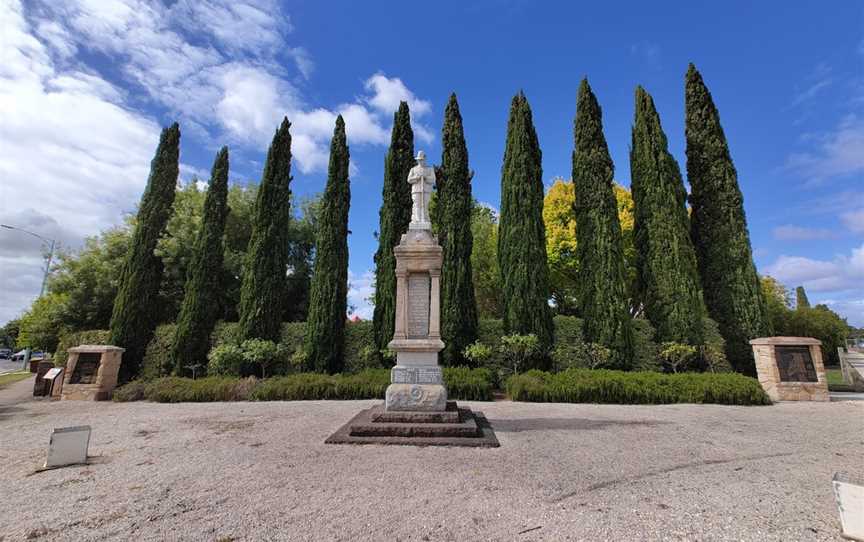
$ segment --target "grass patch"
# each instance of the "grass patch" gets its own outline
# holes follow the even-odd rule
[[[21,371],[17,372],[7,373],[0,375],[0,389],[19,381],[29,378],[33,374],[28,371]]]
[[[629,372],[605,370],[570,369],[556,374],[536,370],[510,377],[506,383],[507,394],[515,401],[584,403],[637,404],[705,403],[737,405],[766,405],[772,403],[755,379],[732,373],[691,373],[665,374],[653,372]]]
[[[189,378],[165,377],[147,381],[134,381],[114,390],[113,400],[119,402],[146,400],[165,403],[192,402],[241,401],[347,400],[360,399],[383,399],[390,380],[390,369],[365,369],[355,374],[343,374],[331,375],[316,373],[303,373],[257,380],[253,377],[244,379],[235,377],[210,377],[193,380]],[[459,367],[443,369],[449,397],[454,400],[491,400],[493,387],[492,375],[489,370]]]
[[[844,392],[851,392],[855,391],[853,386],[845,382],[843,378],[841,369],[838,367],[825,368],[826,379],[829,391]]]

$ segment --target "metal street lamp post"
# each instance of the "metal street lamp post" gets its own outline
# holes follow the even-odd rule
[[[33,232],[9,225],[5,224],[0,224],[0,227],[11,230],[19,231],[35,237],[39,239],[48,246],[48,252],[39,297],[44,295],[52,261],[55,247],[55,240],[47,238]],[[27,371],[31,355],[31,350],[29,346],[26,346],[23,364],[23,369]]]

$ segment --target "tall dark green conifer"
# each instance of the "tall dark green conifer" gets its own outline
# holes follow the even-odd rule
[[[578,308],[584,323],[583,331],[586,341],[601,344],[613,350],[615,366],[628,369],[632,363],[632,327],[628,308],[621,229],[613,186],[614,168],[603,132],[601,109],[586,79],[582,79],[579,90],[574,128],[575,147],[572,157],[572,176],[574,184],[579,277]]]
[[[228,208],[227,204],[229,159],[227,147],[222,147],[216,157],[212,168],[210,182],[204,202],[202,224],[197,239],[186,283],[183,302],[178,316],[173,348],[174,373],[182,377],[189,371],[189,367],[198,364],[206,364],[211,335],[218,316],[224,249],[223,239]]]
[[[803,286],[798,286],[796,289],[796,309],[810,308],[811,306],[805,290]]]
[[[770,334],[766,305],[753,259],[740,188],[716,107],[700,74],[691,63],[686,76],[686,147],[688,180],[691,186],[691,235],[696,252],[704,293],[705,302],[710,316],[716,321],[726,342],[726,355],[735,370],[755,376],[755,367],[749,339]]]
[[[468,168],[468,152],[464,137],[461,115],[455,93],[451,94],[445,113],[442,135],[441,175],[437,200],[439,214],[442,218],[439,230],[443,245],[443,259],[441,283],[441,332],[445,347],[442,353],[442,363],[449,365],[460,365],[466,363],[462,351],[476,340],[478,323],[471,264],[473,241],[471,222],[473,204],[471,182],[473,174]]]
[[[257,197],[252,224],[252,229],[245,264],[239,309],[240,321],[240,334],[243,339],[257,338],[278,341],[284,305],[294,301],[286,299],[290,236],[289,223],[292,219],[290,210],[291,148],[290,122],[284,118],[271,143]]]
[[[316,257],[311,285],[309,311],[306,328],[305,347],[309,367],[316,372],[340,373],[344,366],[345,330],[347,303],[348,275],[348,218],[350,202],[349,155],[343,118],[340,114],[337,119],[331,144],[328,177],[319,212],[316,241]]]
[[[639,300],[643,304],[646,315],[656,329],[656,340],[700,345],[703,341],[702,321],[705,313],[695,253],[689,233],[690,224],[686,208],[686,193],[678,164],[668,150],[667,141],[651,96],[641,87],[637,87],[635,95],[635,114],[630,152],[631,186],[635,209],[634,224],[634,242],[636,250],[637,286]]]
[[[160,308],[153,301],[157,299],[163,272],[162,260],[154,253],[157,243],[164,230],[172,209],[179,170],[179,150],[180,132],[178,124],[174,124],[162,131],[156,153],[151,163],[151,170],[147,185],[141,200],[133,236],[122,269],[110,324],[111,343],[126,349],[123,355],[119,376],[120,382],[126,382],[137,376],[147,346],[152,337],[159,318]]]
[[[394,122],[391,135],[391,144],[385,159],[385,167],[378,237],[379,245],[374,257],[376,286],[374,300],[373,327],[375,343],[379,350],[384,351],[393,337],[395,321],[395,307],[396,287],[394,247],[399,244],[402,234],[406,233],[410,222],[412,207],[411,188],[407,180],[408,174],[414,163],[414,137],[410,122],[410,115],[407,103],[403,101],[394,115]]]
[[[554,331],[551,310],[548,303],[550,296],[546,250],[545,229],[542,215],[544,196],[542,176],[541,150],[533,123],[531,110],[525,95],[520,91],[511,102],[501,182],[501,213],[498,242],[498,260],[501,274],[505,333],[535,334],[544,348],[552,347]]]

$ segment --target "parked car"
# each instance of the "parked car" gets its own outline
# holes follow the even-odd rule
[[[23,362],[25,355],[26,350],[21,350],[11,356],[11,360],[14,361]],[[30,360],[39,360],[44,358],[45,356],[44,352],[36,350],[31,352]]]
[[[10,359],[10,358],[12,354],[12,350],[8,348],[0,348],[0,359]]]

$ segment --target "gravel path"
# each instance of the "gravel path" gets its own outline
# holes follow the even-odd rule
[[[859,402],[787,403],[770,407],[577,405],[512,403],[466,403],[486,414],[497,433],[502,448],[488,449],[323,445],[324,438],[373,401],[191,404],[37,402],[0,406],[0,540],[450,540],[839,540],[840,524],[829,479],[839,469],[861,475],[864,467],[864,404]],[[92,425],[91,465],[33,473],[43,463],[51,428],[81,424]]]

